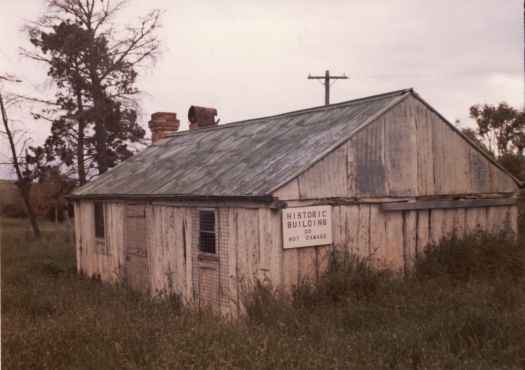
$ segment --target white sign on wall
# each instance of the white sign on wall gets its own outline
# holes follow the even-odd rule
[[[283,249],[313,246],[332,244],[331,206],[314,206],[308,207],[286,208],[282,210],[283,242]]]

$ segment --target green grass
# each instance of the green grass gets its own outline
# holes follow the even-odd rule
[[[186,312],[175,300],[159,303],[147,301],[119,286],[108,286],[76,274],[73,246],[66,244],[64,232],[53,232],[53,226],[44,225],[44,238],[36,240],[22,220],[3,219],[1,240],[2,288],[2,365],[4,369],[61,368],[113,369],[118,368],[229,368],[256,369],[295,368],[352,368],[367,369],[390,368],[436,369],[451,368],[524,368],[525,361],[525,261],[523,244],[517,245],[503,235],[495,237],[477,236],[464,241],[449,239],[418,260],[412,275],[402,280],[387,271],[375,271],[364,261],[351,256],[333,256],[328,273],[316,285],[303,281],[290,298],[269,286],[259,283],[244,298],[248,314],[243,320],[230,321],[214,317],[207,312]]]

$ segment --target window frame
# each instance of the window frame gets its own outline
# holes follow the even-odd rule
[[[105,203],[100,201],[94,201],[93,204],[93,212],[94,232],[95,240],[100,242],[104,242],[106,237],[106,226]],[[102,234],[99,234],[100,228],[102,228]]]
[[[198,209],[197,215],[198,219],[198,248],[199,254],[212,257],[218,257],[218,228],[217,211],[214,209],[204,208],[202,209]],[[201,222],[201,215],[206,213],[213,215],[213,230],[203,230],[202,227],[203,222]],[[203,248],[203,240],[201,236],[203,234],[210,234],[214,236],[213,240],[214,240],[213,252],[211,252],[205,248]]]

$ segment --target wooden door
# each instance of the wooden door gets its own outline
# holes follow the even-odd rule
[[[199,303],[203,306],[209,306],[214,309],[218,309],[220,304],[220,298],[219,294],[220,284],[219,263],[219,259],[217,256],[199,255]]]
[[[145,205],[128,205],[126,211],[126,226],[125,235],[126,245],[125,252],[126,256],[125,267],[125,282],[131,289],[145,295],[149,295],[149,272],[146,228]]]
[[[220,264],[216,212],[213,210],[199,210],[197,228],[198,232],[196,254],[196,259],[194,259],[194,267],[197,272],[196,277],[197,277],[195,297],[201,306],[208,306],[215,310],[220,309]]]

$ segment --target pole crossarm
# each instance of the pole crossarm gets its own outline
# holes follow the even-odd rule
[[[325,87],[325,105],[329,105],[330,103],[330,80],[343,79],[347,79],[349,78],[345,75],[339,76],[331,76],[329,70],[327,70],[324,76],[316,76],[308,75],[308,79],[311,79],[324,80],[323,84]]]

